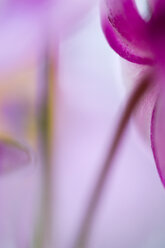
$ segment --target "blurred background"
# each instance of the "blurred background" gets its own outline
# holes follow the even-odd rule
[[[99,13],[99,3],[95,2],[93,7],[72,32],[60,41],[58,49],[58,60],[56,70],[56,82],[55,120],[53,124],[54,137],[52,179],[53,183],[52,204],[52,218],[53,222],[51,247],[68,248],[72,247],[77,234],[96,179],[98,175],[103,162],[107,147],[114,132],[123,104],[127,98],[128,92],[125,87],[126,76],[124,76],[121,59],[112,50],[108,45],[101,29]],[[134,118],[130,123],[115,160],[115,169],[109,179],[92,227],[88,248],[165,248],[165,193],[159,178],[149,143],[144,140],[136,126]],[[37,150],[37,139],[38,131],[36,110],[38,86],[38,59],[34,56],[30,56],[26,62],[18,64],[12,63],[9,69],[2,66],[0,78],[0,136],[11,137],[27,147],[31,155],[31,163],[18,170],[12,170],[12,173],[2,173],[0,180],[0,248],[26,248],[33,247],[32,242],[36,226],[36,220],[39,212],[40,198],[42,191],[42,168]],[[17,159],[16,164],[21,163]]]

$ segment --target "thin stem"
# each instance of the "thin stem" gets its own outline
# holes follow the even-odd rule
[[[152,83],[152,80],[151,75],[147,75],[146,77],[142,79],[140,83],[130,97],[124,110],[120,120],[119,124],[115,133],[114,138],[112,144],[110,144],[105,160],[103,164],[101,172],[98,179],[91,198],[86,212],[85,217],[81,226],[78,238],[75,243],[74,248],[82,248],[87,246],[88,238],[91,227],[99,202],[100,199],[102,195],[105,184],[107,180],[107,177],[109,173],[112,168],[114,158],[118,147],[123,135],[126,128],[129,120],[133,112],[141,99],[148,90]]]
[[[39,154],[41,158],[41,162],[43,166],[42,177],[42,193],[41,212],[39,218],[39,222],[37,225],[37,232],[35,235],[34,248],[50,247],[49,243],[52,239],[52,165],[53,143],[53,133],[54,115],[53,110],[54,104],[54,97],[55,91],[54,87],[55,75],[55,70],[53,60],[50,55],[47,49],[44,55],[43,64],[41,70],[41,76],[39,88],[40,90],[38,108],[38,124],[39,150]]]

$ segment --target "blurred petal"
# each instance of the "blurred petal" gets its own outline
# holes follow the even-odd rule
[[[135,3],[131,0],[123,0],[117,2],[113,0],[103,1],[101,8],[102,27],[106,37],[110,45],[119,55],[128,60],[135,63],[144,64],[152,64],[152,58],[148,46],[146,34],[146,22],[142,19],[137,10]]]
[[[158,98],[153,111],[151,125],[151,143],[154,156],[157,168],[161,179],[164,186],[165,186],[165,114],[164,116],[165,110],[165,95],[162,91]]]
[[[140,133],[144,139],[144,141],[147,141],[147,143],[150,143],[150,132],[151,120],[153,109],[159,93],[159,85],[157,84],[153,84],[150,88],[144,95],[138,105],[135,111],[134,117],[135,123],[140,132]],[[148,66],[140,65],[128,62],[128,61],[123,60],[122,65],[123,74],[122,76],[124,80],[123,81],[124,84],[126,88],[126,92],[128,92],[137,85],[144,76],[145,75],[150,73],[154,73],[152,67]]]
[[[30,164],[31,160],[31,157],[29,152],[27,148],[26,148],[22,145],[16,141],[9,139],[1,139],[0,142],[0,175],[6,173],[13,171],[17,169],[22,168],[27,165]]]

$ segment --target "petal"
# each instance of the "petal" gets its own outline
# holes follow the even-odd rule
[[[165,45],[164,47],[165,41],[165,1],[159,0],[155,0],[153,4],[152,15],[150,20],[148,24],[148,35],[150,43],[150,46],[153,52],[158,63],[162,65],[164,68],[165,58]]]
[[[154,157],[159,174],[162,182],[165,187],[165,114],[164,116],[165,110],[165,93],[163,92],[162,94],[162,91],[158,98],[153,111],[151,123],[151,144]]]
[[[31,160],[31,156],[29,151],[26,147],[14,140],[9,139],[5,138],[0,140],[0,175],[13,171],[14,171],[17,169],[22,168],[27,165],[30,164]]]
[[[165,5],[165,1],[163,0],[148,0],[150,6],[152,10],[153,15],[159,15],[162,10],[164,11]]]
[[[146,36],[146,22],[142,19],[137,10],[135,3],[131,0],[123,0],[119,1],[111,0],[106,1],[104,0],[101,6],[101,15],[102,27],[106,37],[110,45],[119,55],[128,60],[135,63],[144,64],[152,64],[153,62],[150,50],[148,48],[148,40]]]
[[[23,6],[27,8],[32,7],[37,7],[42,4],[50,0],[9,0],[8,3],[8,4],[16,6],[16,7]]]
[[[145,142],[146,142],[150,145],[150,132],[151,120],[153,109],[159,93],[159,85],[153,83],[150,88],[144,95],[138,105],[135,111],[133,120],[134,120],[137,127]],[[147,66],[135,64],[124,60],[122,64],[123,68],[122,67],[123,70],[124,84],[126,88],[127,93],[128,92],[137,85],[144,76],[150,73],[154,73],[153,69],[151,66]]]

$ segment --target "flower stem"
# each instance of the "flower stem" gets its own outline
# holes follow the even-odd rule
[[[50,243],[52,242],[52,197],[53,199],[52,192],[52,162],[53,157],[52,157],[54,145],[53,142],[54,141],[53,136],[54,112],[53,114],[54,108],[54,97],[55,91],[54,86],[55,82],[55,67],[53,59],[47,50],[44,55],[43,64],[41,70],[41,76],[39,84],[39,88],[40,92],[39,91],[38,113],[37,112],[38,118],[38,123],[39,151],[39,155],[41,159],[42,169],[42,190],[41,208],[39,217],[39,221],[37,225],[37,232],[35,235],[34,248],[51,247]]]
[[[148,90],[150,87],[152,83],[152,79],[151,75],[147,75],[147,76],[143,78],[131,95],[122,114],[119,124],[115,133],[112,144],[110,144],[106,157],[102,167],[101,172],[98,179],[96,184],[88,206],[82,223],[78,237],[73,247],[76,248],[82,248],[87,246],[88,238],[89,238],[89,234],[95,214],[99,203],[99,201],[102,195],[108,175],[113,166],[113,161],[118,147],[123,135],[126,128],[129,120],[133,112],[137,106],[141,99]]]

